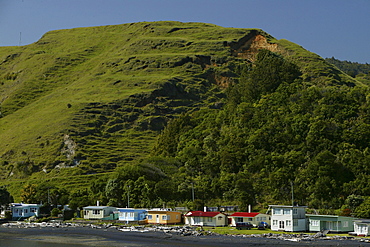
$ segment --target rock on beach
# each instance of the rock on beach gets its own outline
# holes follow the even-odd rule
[[[370,243],[361,242],[361,239],[331,238],[332,239],[324,238],[317,239],[301,234],[266,234],[244,235],[223,235],[199,232],[195,228],[184,226],[154,226],[150,227],[136,226],[117,226],[110,224],[97,225],[91,224],[59,223],[28,223],[21,222],[17,223],[7,223],[0,226],[0,239],[8,240],[15,239],[20,239],[34,242],[64,244],[64,246],[148,246],[152,245],[159,246],[220,246],[370,246]]]

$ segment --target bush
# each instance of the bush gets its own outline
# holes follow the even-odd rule
[[[53,210],[52,208],[51,215],[52,217],[56,217],[63,212],[60,211],[62,210],[57,209],[59,208],[54,208]]]
[[[5,219],[10,220],[12,217],[12,213],[10,211],[6,211],[5,214]]]

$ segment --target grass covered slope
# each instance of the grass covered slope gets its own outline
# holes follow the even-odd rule
[[[137,162],[149,154],[157,136],[169,120],[185,112],[198,110],[203,107],[217,109],[221,107],[225,98],[224,89],[238,82],[241,76],[241,68],[253,62],[257,51],[263,48],[279,53],[299,66],[306,82],[315,85],[353,86],[359,83],[314,54],[297,45],[284,40],[277,40],[260,30],[249,29],[224,28],[210,24],[170,22],[143,22],[121,25],[60,30],[48,32],[36,43],[20,47],[0,47],[0,162],[2,179],[26,178],[32,174],[52,174],[58,176],[55,171],[64,167],[70,167],[69,172],[62,171],[64,177],[111,171],[116,167]]]
[[[94,168],[99,169],[112,168],[119,162],[132,160],[145,156],[149,151],[156,135],[166,123],[168,117],[186,111],[188,106],[205,99],[208,90],[213,87],[204,71],[205,67],[210,65],[212,58],[223,58],[229,56],[229,48],[224,45],[225,40],[241,39],[250,30],[226,29],[214,25],[195,23],[160,22],[156,23],[140,23],[111,26],[52,31],[46,34],[36,43],[22,47],[4,47],[0,49],[0,97],[1,101],[0,138],[1,162],[6,171],[2,175],[3,179],[11,174],[22,174],[27,175],[42,169],[50,170],[59,164],[75,165],[85,160],[86,169]]]

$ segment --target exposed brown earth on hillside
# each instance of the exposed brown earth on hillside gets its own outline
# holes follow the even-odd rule
[[[229,44],[232,49],[232,54],[237,57],[244,59],[246,59],[251,62],[255,61],[256,54],[257,54],[260,49],[265,49],[269,50],[273,52],[277,52],[279,49],[277,44],[269,43],[266,37],[262,35],[256,31],[252,32],[238,41],[238,42]]]

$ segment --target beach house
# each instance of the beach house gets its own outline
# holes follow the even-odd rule
[[[350,232],[354,230],[354,224],[353,222],[355,218],[351,217],[340,216],[332,215],[324,215],[306,214],[307,219],[308,217],[309,227],[309,231],[316,232],[327,230],[331,232]]]
[[[87,207],[83,207],[84,217],[84,219],[105,220],[116,220],[116,217],[114,213],[117,209],[116,207],[104,206],[89,206]]]
[[[370,219],[357,219],[355,220],[354,221],[354,231],[353,233],[358,236],[370,236]]]
[[[236,223],[239,223],[248,222],[252,224],[256,227],[257,226],[262,222],[264,222],[268,224],[269,226],[271,223],[271,216],[267,214],[257,213],[259,212],[236,212],[227,217],[229,217],[231,220],[231,226],[236,226]]]
[[[177,211],[173,211],[170,209],[152,209],[147,211],[147,223],[150,224],[166,224],[164,225],[171,224],[177,224],[182,222],[182,213]]]
[[[307,222],[305,214],[306,206],[296,206],[274,205],[269,205],[269,210],[271,210],[271,230],[280,231],[297,232],[304,231],[308,230],[307,226]]]
[[[198,226],[211,226],[215,227],[220,226],[226,226],[227,224],[227,216],[224,214],[220,212],[213,212],[193,211],[189,211],[184,215],[185,217],[185,224],[189,225]]]
[[[32,216],[38,217],[40,213],[40,206],[42,205],[35,204],[31,204],[15,203],[11,203],[12,220],[22,220],[28,218]]]
[[[144,223],[146,222],[147,214],[147,209],[143,209],[125,208],[119,208],[117,209],[118,213],[118,220],[120,221],[124,221],[127,223]]]

